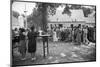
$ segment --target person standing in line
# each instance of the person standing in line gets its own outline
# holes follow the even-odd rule
[[[92,32],[94,32],[93,37],[94,42],[96,42],[96,26],[93,27],[94,31]]]
[[[59,42],[60,36],[60,30],[57,28],[56,34],[57,32],[57,38]]]
[[[58,41],[56,30],[57,29],[54,29],[53,34],[53,40],[54,42]]]
[[[77,27],[75,25],[74,32],[74,42],[76,42],[76,38],[77,32]]]
[[[12,47],[14,48],[15,41],[14,36],[15,38],[14,30],[12,30]]]
[[[82,30],[81,41],[83,44],[84,35],[83,37],[84,33],[84,30],[83,32],[84,25],[82,25],[82,28],[81,32]]]
[[[28,52],[31,53],[31,60],[36,60],[35,54],[36,52],[36,43],[37,31],[36,33],[35,29],[33,25],[31,28],[31,31],[27,33],[29,34],[27,35],[28,37]]]
[[[15,28],[14,33],[14,45],[15,47],[19,45],[19,32],[17,28]]]
[[[81,37],[82,31],[81,30],[81,26],[79,25],[77,29],[77,31],[76,40],[78,45],[81,45]]]
[[[74,42],[74,28],[72,31],[72,42]]]
[[[40,26],[38,32],[39,32],[39,36],[41,36],[43,32],[41,28]]]
[[[20,43],[19,51],[22,55],[22,59],[20,60],[25,60],[26,58],[25,59],[26,51],[26,38],[25,29],[21,28],[23,29],[20,29],[20,31],[19,38],[20,40],[19,45]]]
[[[83,42],[84,44],[88,44],[89,42],[88,38],[87,37],[88,30],[87,29],[88,27],[86,27],[88,26],[84,27],[83,31],[84,31],[83,39],[84,37]]]
[[[72,23],[71,26],[71,41],[74,42],[74,27]]]

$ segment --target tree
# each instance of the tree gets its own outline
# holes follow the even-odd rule
[[[47,28],[47,19],[48,15],[55,15],[56,11],[56,8],[59,7],[60,4],[54,3],[37,3],[38,9],[36,10],[40,11],[38,12],[42,14],[42,24],[43,22],[42,27],[45,32]]]
[[[91,6],[85,7],[81,6],[82,11],[83,9],[84,17],[88,17],[88,15],[94,12],[96,11],[95,6]],[[94,17],[95,17],[95,13],[94,13]]]
[[[34,21],[38,21],[34,18],[37,18],[42,21],[43,22],[39,23],[44,31],[46,31],[47,27],[47,19],[48,15],[54,15],[56,12],[56,8],[59,7],[60,4],[50,3],[36,3],[36,7],[33,12],[28,18],[28,21],[32,20]],[[40,19],[39,18],[40,16]],[[29,20],[29,19],[30,19],[31,20]]]
[[[31,20],[33,20],[33,21],[37,21],[37,19],[41,20],[40,23],[39,22],[35,22],[41,25],[42,29],[45,31],[46,31],[47,28],[47,17],[48,17],[48,15],[52,15],[52,16],[56,14],[56,8],[57,8],[63,4],[59,4],[59,3],[39,3],[40,2],[36,3],[36,7],[33,12],[28,18],[29,21]],[[71,15],[71,12],[69,6],[66,4],[66,7],[64,8],[64,11],[62,12],[62,14],[68,14],[70,16]],[[39,19],[39,17],[42,17]],[[30,20],[29,20],[30,19]]]
[[[84,17],[88,17],[88,15],[92,13],[91,9],[87,8],[83,8]]]
[[[62,13],[62,14],[66,14],[70,16],[71,16],[71,14],[70,7],[66,4],[64,9]]]
[[[28,16],[27,21],[30,22],[31,20],[31,24],[33,22],[37,25],[41,26],[41,27],[45,32],[47,28],[47,19],[49,15],[53,15],[52,16],[56,14],[56,9],[60,6],[65,5],[65,7],[62,13],[62,14],[66,14],[70,16],[71,16],[71,12],[70,9],[82,9],[84,13],[84,16],[89,16],[87,15],[91,13],[91,10],[84,7],[84,8],[80,5],[72,5],[66,4],[52,3],[42,3],[38,2],[37,1],[36,6],[33,10],[33,13],[32,14]]]
[[[73,4],[73,6],[72,4],[70,8],[73,9],[81,9],[81,5],[79,5]]]
[[[71,10],[75,9],[73,10],[82,9],[83,10],[84,16],[84,17],[88,17],[89,14],[93,13],[94,10],[95,12],[95,8],[96,7],[92,6],[85,7],[81,5],[76,5],[74,4],[69,6],[68,4],[65,4],[65,7],[63,12],[62,13],[62,14],[66,14],[70,16],[71,16],[71,13],[70,8]],[[95,18],[95,13],[94,16]],[[90,7],[90,8],[89,9],[89,7]]]
[[[21,15],[16,11],[12,11],[12,15],[17,18],[19,17],[17,16]]]

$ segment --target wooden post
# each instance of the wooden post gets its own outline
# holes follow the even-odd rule
[[[44,36],[42,37],[43,39],[43,49],[44,59],[46,57],[46,53],[48,56],[49,52],[48,41],[48,36]]]
[[[44,59],[45,57],[45,42],[43,40],[43,47]]]
[[[49,54],[49,50],[48,43],[48,36],[47,38],[47,54]]]

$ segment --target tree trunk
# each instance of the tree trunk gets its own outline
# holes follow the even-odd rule
[[[43,31],[45,31],[46,33],[47,29],[47,7],[45,3],[43,3],[42,6],[43,7],[42,12],[42,27]]]

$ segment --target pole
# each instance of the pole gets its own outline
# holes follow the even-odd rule
[[[26,3],[25,6],[25,12],[24,10],[25,16],[25,27],[27,30],[27,16],[26,12],[27,14],[26,7]]]

